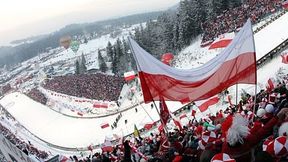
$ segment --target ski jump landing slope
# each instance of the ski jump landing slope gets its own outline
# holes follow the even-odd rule
[[[6,108],[16,119],[18,121],[32,133],[41,139],[55,145],[71,148],[85,148],[92,144],[100,144],[104,142],[105,136],[111,138],[114,133],[120,136],[134,132],[134,123],[138,128],[142,128],[145,124],[150,123],[160,119],[155,108],[151,109],[151,104],[142,104],[143,107],[137,106],[138,111],[137,114],[134,108],[121,113],[123,114],[118,124],[117,129],[112,130],[110,127],[102,129],[100,124],[105,123],[113,124],[118,114],[102,118],[86,119],[71,118],[60,114],[41,104],[18,92],[17,92],[6,95],[3,99],[0,100],[0,104]],[[183,105],[177,102],[168,102],[170,111],[175,111]],[[146,114],[143,108],[150,113],[151,118]],[[127,120],[127,124],[125,124],[124,120]]]

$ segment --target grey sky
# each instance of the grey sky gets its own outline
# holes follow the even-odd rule
[[[56,30],[68,24],[74,23],[89,22],[100,20],[102,20],[113,17],[118,17],[138,13],[161,10],[165,9],[179,2],[181,0],[7,0],[0,2],[0,20],[1,24],[0,29],[0,46],[8,43],[13,40],[23,38],[34,35],[45,34]]]

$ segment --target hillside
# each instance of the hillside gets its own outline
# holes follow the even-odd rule
[[[142,23],[151,20],[155,19],[163,12],[161,11],[157,12],[146,13],[133,15],[132,15],[115,19],[108,20],[91,23],[79,24],[72,24],[65,27],[48,35],[39,37],[33,37],[21,40],[17,40],[10,43],[16,43],[20,44],[13,47],[0,47],[0,67],[2,67],[6,64],[7,65],[12,65],[24,61],[37,55],[37,54],[45,52],[49,48],[55,48],[59,46],[59,40],[62,36],[67,35],[73,36],[76,40],[83,41],[83,39],[91,39],[96,38],[101,36],[118,30],[124,27],[128,27],[134,24]],[[25,43],[22,42],[25,41]]]

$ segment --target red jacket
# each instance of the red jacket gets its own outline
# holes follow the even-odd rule
[[[261,128],[257,131],[250,134],[244,139],[244,144],[242,144],[238,146],[229,146],[229,144],[225,141],[222,146],[222,152],[225,153],[226,153],[236,160],[238,162],[247,162],[251,161],[252,155],[251,157],[251,152],[254,147],[266,136],[272,131],[274,125],[276,125],[278,121],[278,119],[277,117],[273,117],[265,126]]]

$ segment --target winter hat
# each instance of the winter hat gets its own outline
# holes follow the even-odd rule
[[[268,113],[272,113],[274,110],[274,106],[271,104],[267,104],[265,108],[266,112]]]
[[[206,143],[210,143],[216,140],[217,138],[217,136],[215,132],[213,131],[207,131],[201,134],[203,135],[201,137],[202,143],[204,146],[208,144]]]
[[[273,137],[274,136],[270,136],[266,139],[264,140],[266,141],[264,141],[262,146],[263,150],[264,151],[268,150],[267,149],[268,144],[274,140]]]
[[[288,121],[283,123],[282,123],[280,127],[279,128],[278,132],[279,136],[284,136],[288,137]]]
[[[244,143],[244,139],[249,135],[249,130],[250,132],[249,126],[248,128],[249,121],[241,115],[237,113],[237,114],[234,115],[232,123],[230,127],[227,132],[226,137],[227,142],[232,146],[239,142],[242,144]]]
[[[236,160],[231,158],[228,154],[224,153],[218,153],[220,154],[216,154],[211,160],[211,162],[236,162]]]
[[[183,156],[177,155],[173,160],[172,162],[181,162],[183,158],[181,157]]]
[[[266,110],[262,108],[260,108],[259,110],[258,108],[256,115],[261,118],[266,114]]]
[[[288,142],[287,137],[283,136],[281,136],[277,138],[268,144],[266,151],[271,155],[276,157],[280,157],[284,156],[288,154]]]

